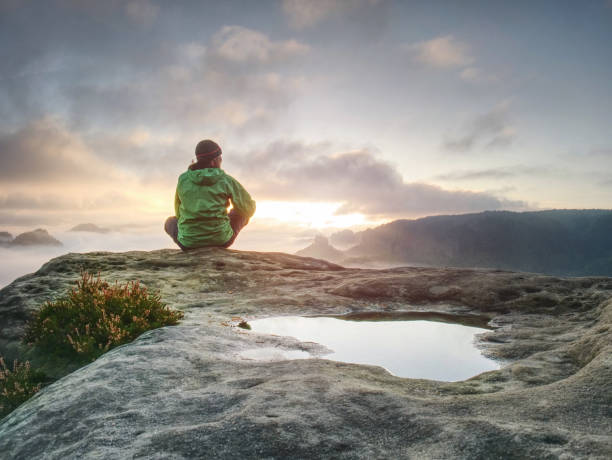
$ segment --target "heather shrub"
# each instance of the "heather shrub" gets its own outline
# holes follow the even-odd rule
[[[0,355],[0,418],[2,418],[39,391],[45,379],[44,374],[31,368],[29,362],[19,363],[15,360],[13,364],[12,370],[7,367],[2,357]]]
[[[183,316],[182,312],[169,309],[161,300],[157,293],[151,293],[137,282],[129,282],[123,285],[116,283],[112,285],[88,273],[82,273],[81,278],[67,295],[54,301],[45,303],[26,327],[24,341],[49,353],[85,361],[92,361],[107,351],[117,346],[130,342],[145,331],[177,323]]]

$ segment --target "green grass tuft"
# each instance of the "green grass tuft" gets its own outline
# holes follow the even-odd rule
[[[124,285],[110,284],[85,272],[69,294],[54,301],[45,303],[26,326],[24,342],[39,348],[45,352],[85,362],[94,360],[107,351],[117,346],[130,342],[145,331],[169,325],[175,325],[183,316],[182,312],[169,309],[161,300],[158,294],[149,292],[137,282],[129,282]]]

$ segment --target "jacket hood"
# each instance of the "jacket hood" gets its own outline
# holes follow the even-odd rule
[[[205,168],[207,169],[191,170],[187,171],[188,178],[193,182],[199,185],[212,185],[216,183],[219,179],[225,175],[224,171],[219,168]]]

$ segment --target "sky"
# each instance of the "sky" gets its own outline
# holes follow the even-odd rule
[[[298,250],[317,232],[329,233],[344,228],[360,229],[396,219],[503,209],[516,211],[561,208],[611,208],[612,185],[612,0],[562,1],[262,0],[258,1],[66,0],[0,0],[0,230],[16,233],[42,226],[57,234],[86,221],[134,235],[155,235],[140,247],[171,246],[161,229],[164,219],[172,213],[176,180],[194,158],[195,144],[206,137],[217,141],[223,149],[223,169],[243,184],[257,202],[257,214],[236,242],[239,249]],[[75,248],[93,247],[74,243]]]

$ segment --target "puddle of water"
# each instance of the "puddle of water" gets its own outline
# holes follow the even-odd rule
[[[501,368],[498,363],[483,356],[474,343],[475,335],[491,329],[476,326],[485,326],[486,320],[476,317],[454,317],[450,315],[409,313],[405,314],[362,314],[339,317],[278,317],[249,321],[254,332],[294,337],[302,341],[317,342],[332,350],[325,358],[338,361],[382,366],[397,377],[422,378],[445,381],[455,381],[464,380],[482,372]],[[454,319],[455,324],[449,323]]]

